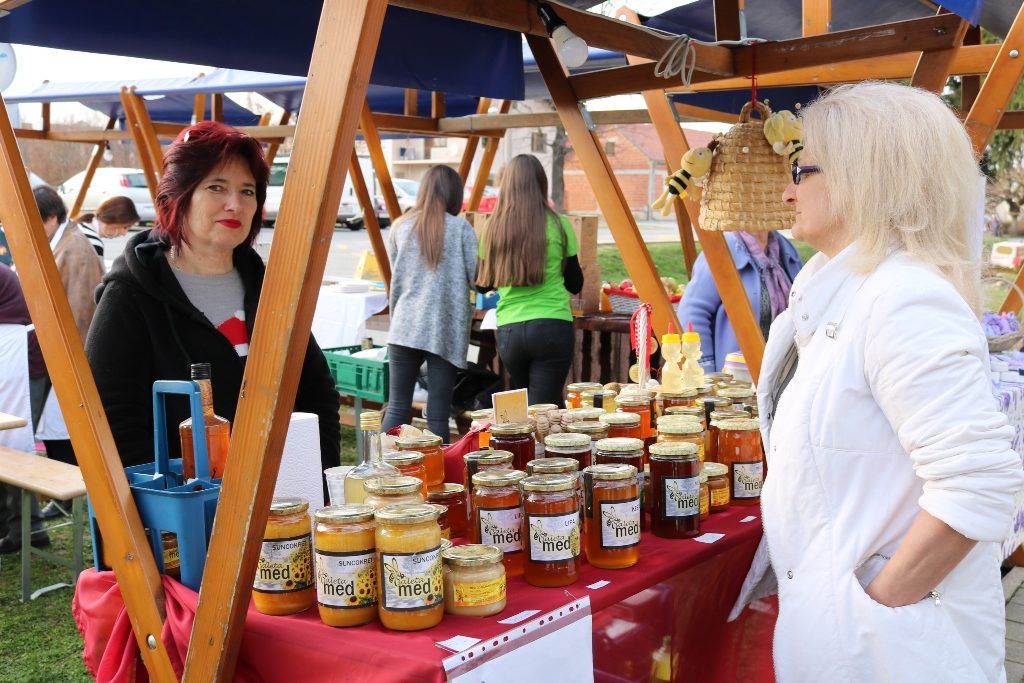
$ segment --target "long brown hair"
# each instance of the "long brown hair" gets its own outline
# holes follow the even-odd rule
[[[548,182],[543,166],[533,155],[522,154],[512,158],[502,171],[497,205],[488,222],[484,237],[483,259],[479,268],[478,283],[484,286],[529,286],[541,284],[545,277],[547,254],[547,223],[550,215],[557,217],[548,205]]]
[[[456,215],[460,212],[463,199],[463,187],[461,178],[457,172],[444,164],[432,168],[427,172],[419,188],[414,208],[395,222],[394,228],[409,220],[415,220],[414,229],[422,257],[430,270],[435,270],[440,262],[444,251],[445,225],[446,214]]]
[[[103,201],[94,212],[82,214],[75,218],[76,223],[90,223],[95,217],[104,223],[119,224],[139,222],[140,217],[132,200],[125,196],[114,196]]]

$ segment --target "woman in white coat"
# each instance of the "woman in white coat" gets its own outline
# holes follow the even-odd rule
[[[951,111],[931,92],[891,84],[868,83],[838,88],[803,110],[805,150],[782,199],[796,209],[793,236],[820,250],[794,281],[788,310],[773,322],[757,394],[769,467],[761,498],[765,535],[739,603],[778,585],[779,607],[773,650],[777,681],[799,681],[1004,681],[1004,611],[997,544],[1008,534],[1014,495],[1024,482],[1021,461],[1009,444],[1014,433],[992,399],[986,343],[978,319],[980,303],[977,261],[972,255],[981,189],[980,176],[966,131]]]

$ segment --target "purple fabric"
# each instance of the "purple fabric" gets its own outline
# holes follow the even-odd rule
[[[767,244],[767,253],[763,250],[755,237],[747,232],[739,232],[738,236],[749,252],[760,274],[768,292],[771,308],[771,319],[773,320],[788,306],[788,299],[792,281],[786,272],[782,267],[779,242],[776,233],[769,233]]]

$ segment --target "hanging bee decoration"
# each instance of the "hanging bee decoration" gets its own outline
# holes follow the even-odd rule
[[[710,170],[714,150],[718,144],[718,140],[713,140],[705,147],[700,147],[689,150],[681,159],[680,170],[665,179],[664,183],[666,187],[660,197],[651,205],[653,209],[660,209],[661,215],[665,216],[669,214],[672,200],[677,198],[681,199],[687,195],[694,180],[703,176]]]
[[[776,153],[787,158],[788,164],[797,165],[803,149],[802,139],[803,133],[801,120],[788,110],[781,110],[770,115],[764,124],[763,129],[765,137]]]

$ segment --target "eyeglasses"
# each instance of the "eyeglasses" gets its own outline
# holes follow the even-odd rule
[[[820,167],[811,165],[805,166],[801,166],[794,164],[792,167],[792,179],[794,184],[799,185],[803,175],[808,175],[821,172]]]

